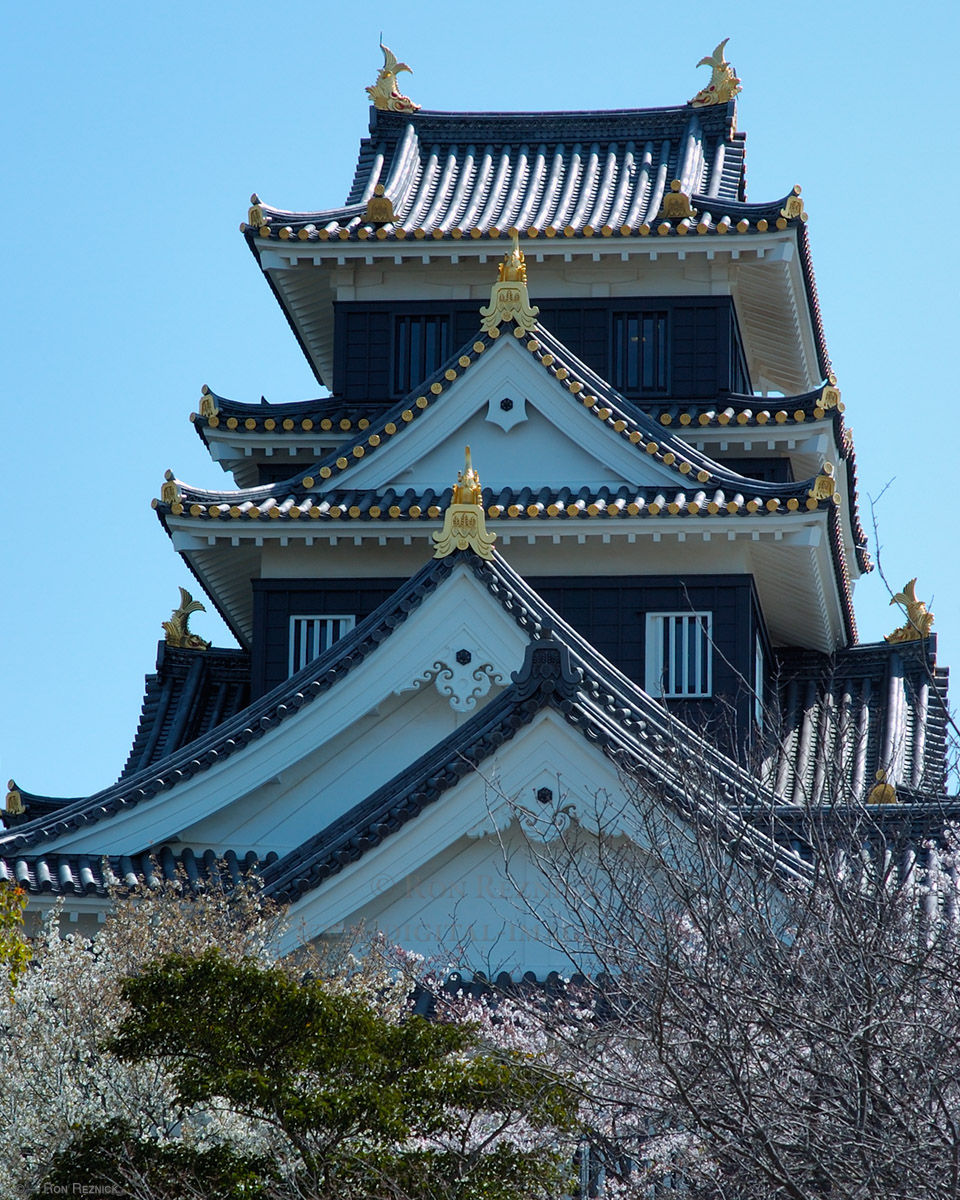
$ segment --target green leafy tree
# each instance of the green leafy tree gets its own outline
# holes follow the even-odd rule
[[[189,1124],[191,1114],[225,1110],[263,1131],[283,1150],[270,1159],[246,1149],[243,1141],[211,1151],[180,1142],[153,1140],[119,1124],[85,1128],[58,1158],[41,1187],[85,1180],[137,1185],[137,1196],[178,1199],[193,1194],[224,1198],[325,1196],[430,1200],[524,1200],[558,1194],[568,1173],[577,1108],[573,1090],[532,1056],[483,1044],[474,1024],[431,1022],[411,1013],[389,1020],[360,996],[328,990],[321,981],[292,979],[289,972],[249,961],[230,962],[213,950],[198,958],[166,957],[123,986],[129,1012],[106,1048],[124,1061],[160,1065]]]
[[[1,883],[0,888],[0,962],[6,971],[12,1000],[16,985],[25,970],[30,959],[30,951],[29,944],[23,932],[24,912],[28,899],[23,889],[9,883]]]

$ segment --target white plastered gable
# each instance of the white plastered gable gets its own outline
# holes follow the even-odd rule
[[[289,910],[293,928],[307,928],[313,936],[338,934],[362,924],[367,932],[382,931],[388,941],[420,952],[438,961],[492,973],[534,970],[541,975],[552,970],[569,973],[573,964],[552,945],[545,927],[565,920],[559,889],[549,875],[552,856],[564,857],[559,835],[592,840],[601,826],[605,837],[625,836],[638,843],[637,853],[644,857],[642,838],[616,767],[600,749],[574,733],[557,712],[547,707],[482,764],[395,833],[294,902]]]
[[[450,486],[463,462],[464,445],[469,444],[485,487],[600,487],[677,485],[681,477],[600,422],[507,331],[405,428],[401,429],[388,443],[337,477],[338,486],[381,491],[387,487],[443,490]]]
[[[288,852],[333,822],[428,751],[502,691],[521,666],[529,638],[467,566],[459,565],[374,651],[329,689],[217,764],[134,806],[49,842],[49,850],[105,854],[128,853],[167,843],[221,851],[256,846],[260,854]]]

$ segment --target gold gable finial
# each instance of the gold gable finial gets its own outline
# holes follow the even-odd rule
[[[200,406],[199,411],[201,417],[207,418],[218,415],[219,410],[217,405],[216,398],[206,384],[203,384],[201,390]]]
[[[404,71],[412,74],[412,70],[407,64],[399,62],[391,50],[380,41],[380,47],[384,55],[384,65],[380,70],[374,84],[365,88],[375,108],[382,111],[405,112],[417,112],[421,107],[399,91],[396,76]]]
[[[488,534],[486,530],[480,479],[472,463],[470,446],[465,447],[465,463],[463,471],[458,473],[457,482],[453,487],[451,502],[445,511],[443,527],[440,531],[433,531],[432,538],[436,544],[434,558],[445,558],[457,550],[473,549],[479,557],[488,560],[492,558],[496,534]]]
[[[182,649],[205,650],[210,649],[210,643],[189,631],[188,624],[190,615],[195,612],[206,612],[205,607],[201,602],[194,600],[191,594],[180,586],[180,606],[172,611],[170,620],[161,623],[165,633],[165,641],[167,645]]]
[[[498,280],[492,285],[489,305],[480,309],[483,331],[492,334],[503,321],[514,321],[518,331],[529,332],[533,331],[539,311],[538,307],[530,305],[527,287],[527,276],[525,258],[519,245],[518,234],[514,229],[512,236],[512,246],[506,253],[498,268]]]
[[[930,636],[935,618],[933,613],[928,611],[925,602],[918,600],[915,593],[916,577],[904,586],[903,591],[893,596],[890,603],[901,605],[906,612],[907,622],[884,638],[889,644],[920,640]]]
[[[711,77],[707,86],[699,91],[689,103],[694,107],[702,107],[723,104],[734,98],[741,90],[741,82],[730,64],[726,62],[723,51],[730,38],[725,38],[717,46],[711,56],[706,56],[699,61],[697,66],[706,65],[711,67]]]

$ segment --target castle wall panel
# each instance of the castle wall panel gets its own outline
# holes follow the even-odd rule
[[[750,382],[732,299],[726,296],[702,297],[639,296],[608,298],[534,298],[540,309],[540,322],[602,378],[614,382],[614,314],[626,312],[662,312],[667,314],[667,358],[666,389],[650,395],[702,400],[734,391],[750,392]],[[336,318],[334,392],[346,401],[379,401],[386,404],[399,398],[394,387],[393,361],[396,354],[396,318],[406,315],[448,316],[451,353],[471,339],[480,327],[477,301],[425,301],[339,302],[335,305]]]

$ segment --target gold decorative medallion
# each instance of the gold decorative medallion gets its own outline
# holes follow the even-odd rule
[[[480,309],[483,332],[492,333],[503,322],[514,321],[519,331],[533,332],[540,308],[530,305],[527,287],[527,277],[524,253],[520,250],[517,233],[513,232],[511,249],[505,253],[503,261],[499,264],[497,281],[492,285],[489,305]]]
[[[260,198],[255,192],[250,197],[251,205],[248,209],[248,225],[258,228],[269,223],[269,219],[264,212]]]
[[[374,84],[365,88],[375,108],[383,111],[406,112],[417,112],[421,107],[399,91],[396,78],[399,73],[404,72],[412,73],[412,69],[407,64],[399,62],[394,54],[381,42],[380,47],[384,55],[384,65],[380,70]]]
[[[496,534],[488,534],[485,527],[485,517],[482,502],[482,490],[479,477],[472,465],[470,446],[465,447],[465,465],[453,489],[451,502],[444,514],[443,529],[432,532],[432,538],[436,544],[434,558],[445,558],[456,550],[472,549],[482,558],[488,560],[492,558]]]
[[[5,800],[5,812],[9,815],[21,815],[26,811],[23,803],[21,794],[15,783],[12,779],[8,783],[8,789]]]
[[[837,483],[835,477],[835,468],[833,464],[825,461],[822,465],[821,472],[815,479],[812,486],[808,491],[808,495],[813,501],[828,500],[834,497],[837,491]]]
[[[161,486],[160,500],[164,503],[173,504],[182,501],[182,495],[179,490],[178,485],[171,470],[165,472],[165,481]]]
[[[665,194],[658,214],[658,218],[675,219],[694,218],[698,211],[691,206],[690,196],[681,191],[681,181],[674,179],[670,185],[671,191]]]
[[[193,599],[192,595],[185,589],[180,586],[180,606],[172,611],[170,620],[162,622],[166,644],[177,648],[199,650],[208,650],[211,644],[188,630],[189,617],[192,613],[207,611],[202,603]]]
[[[207,385],[203,385],[201,390],[200,407],[200,416],[207,418],[218,415],[219,410],[215,398]]]
[[[930,636],[935,617],[933,613],[928,611],[925,602],[918,600],[915,593],[916,577],[905,585],[902,592],[898,593],[891,598],[890,605],[898,604],[905,610],[907,617],[906,623],[885,637],[886,641],[891,644],[920,640]]]
[[[384,194],[385,190],[383,184],[377,184],[374,190],[374,194],[369,198],[363,219],[373,224],[386,224],[394,222],[395,218],[392,201]]]
[[[866,804],[881,804],[898,803],[898,798],[895,788],[887,782],[886,771],[882,768],[877,770],[875,777],[877,782],[868,795]]]
[[[715,49],[712,56],[706,56],[699,61],[697,66],[706,65],[711,68],[711,78],[709,84],[696,95],[689,103],[694,107],[702,107],[726,103],[737,95],[741,90],[741,83],[730,64],[726,62],[723,51],[730,38],[725,38]]]
[[[822,409],[827,410],[834,409],[839,405],[841,398],[841,390],[831,383],[829,383],[824,386],[820,396],[819,405]]]
[[[800,197],[801,189],[799,185],[795,185],[793,189],[793,194],[787,198],[784,206],[781,210],[781,216],[787,219],[805,219],[802,199]]]

